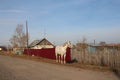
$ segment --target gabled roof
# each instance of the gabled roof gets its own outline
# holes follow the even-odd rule
[[[29,46],[29,47],[33,47],[37,45],[50,45],[55,46],[45,38],[44,38],[40,40],[34,40]]]
[[[41,41],[39,40],[34,40],[29,46],[29,47],[33,47],[39,43]]]

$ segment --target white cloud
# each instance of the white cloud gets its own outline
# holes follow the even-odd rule
[[[85,5],[89,3],[89,2],[96,1],[94,0],[63,0],[65,1],[61,1],[55,2],[42,6],[43,9],[51,9],[49,10],[53,9],[57,9],[63,7],[63,8],[76,5]]]
[[[9,9],[11,10],[0,10],[0,13],[25,13],[25,11],[21,10]]]

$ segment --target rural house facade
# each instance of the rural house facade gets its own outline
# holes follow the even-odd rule
[[[33,49],[37,49],[48,48],[54,48],[55,46],[49,41],[45,38],[44,38],[40,40],[34,40],[29,46],[29,48]]]

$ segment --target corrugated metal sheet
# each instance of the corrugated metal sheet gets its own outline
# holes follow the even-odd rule
[[[25,49],[24,52],[25,55],[31,55],[32,56],[33,55],[45,58],[52,59],[56,59],[55,52],[55,48],[48,48],[44,49]],[[66,56],[66,60],[67,62],[71,61],[71,59],[70,48],[67,48]]]

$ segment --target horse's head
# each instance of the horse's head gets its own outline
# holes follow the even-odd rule
[[[72,43],[70,41],[65,43],[64,42],[64,46],[71,48],[73,47]]]

